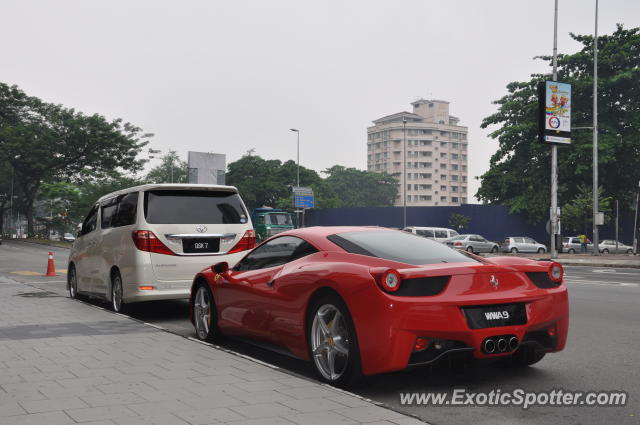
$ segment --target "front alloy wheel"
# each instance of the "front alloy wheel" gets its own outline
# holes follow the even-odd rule
[[[74,265],[69,268],[68,280],[69,294],[70,298],[75,299],[78,297],[77,288],[77,278],[76,271]]]
[[[214,321],[215,317],[215,309],[210,291],[207,285],[203,284],[200,284],[197,289],[193,302],[192,309],[194,322],[198,339],[205,341],[210,341],[214,339],[215,335],[215,325]]]

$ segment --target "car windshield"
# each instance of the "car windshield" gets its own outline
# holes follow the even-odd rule
[[[147,223],[154,224],[238,224],[247,222],[247,216],[238,194],[234,192],[194,190],[158,190],[145,192],[144,212]]]
[[[327,238],[346,251],[352,253],[366,255],[409,264],[416,265],[456,262],[465,262],[476,263],[477,261],[436,241],[411,234],[401,232],[377,230],[348,232],[331,235]]]
[[[292,225],[291,215],[284,213],[280,213],[278,214],[269,214],[267,220],[270,224],[275,225]]]

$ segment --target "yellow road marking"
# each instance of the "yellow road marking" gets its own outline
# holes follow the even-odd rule
[[[27,276],[35,276],[44,274],[42,272],[24,271],[15,271],[10,273],[20,275]]]

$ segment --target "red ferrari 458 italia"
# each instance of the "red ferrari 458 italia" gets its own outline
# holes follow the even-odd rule
[[[212,341],[221,334],[239,336],[282,347],[299,358],[311,360],[321,380],[340,386],[350,385],[363,375],[372,375],[431,363],[447,356],[465,354],[481,359],[504,358],[515,364],[530,365],[542,359],[546,353],[563,350],[567,337],[569,314],[567,289],[563,282],[563,267],[557,263],[510,257],[483,258],[457,251],[435,241],[401,231],[371,227],[311,227],[281,233],[256,247],[231,269],[227,263],[219,263],[196,274],[191,292],[191,318],[199,339]]]

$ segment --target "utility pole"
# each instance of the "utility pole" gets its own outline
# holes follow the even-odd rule
[[[551,239],[550,244],[551,258],[555,260],[558,256],[556,243],[557,225],[557,190],[558,184],[557,180],[558,176],[557,171],[557,146],[555,143],[551,145],[551,203],[550,226]],[[554,13],[554,35],[553,58],[553,81],[557,81],[557,35],[558,13],[558,0],[555,0]]]
[[[634,255],[638,255],[637,254],[638,245],[637,234],[638,210],[640,205],[639,206],[640,198],[640,180],[638,183],[638,190],[636,196],[635,216],[634,220],[633,237],[633,251]]]
[[[300,166],[300,154],[299,156],[300,150],[300,131],[299,129],[291,128],[290,131],[295,132],[297,136],[297,156],[296,183],[296,187],[300,187],[300,172],[299,174]],[[298,227],[302,227],[300,218],[299,209],[294,204],[294,208],[296,208],[296,215],[298,222]],[[295,193],[294,196],[295,198]]]
[[[600,256],[599,247],[598,222],[599,203],[598,194],[598,127],[597,90],[598,86],[597,83],[598,75],[597,71],[598,35],[598,0],[595,0],[595,18],[594,41],[594,50],[593,54],[594,58],[593,96],[593,195],[593,242],[594,248],[593,255]]]
[[[403,117],[403,149],[404,153],[403,170],[403,223],[403,230],[407,225],[407,204],[406,206],[407,200],[407,174],[406,167],[407,169],[406,154],[406,125],[407,121],[405,117]]]
[[[616,198],[616,220],[615,229],[616,249],[616,255],[618,252],[618,241],[619,233],[618,235],[619,221],[619,202]]]

